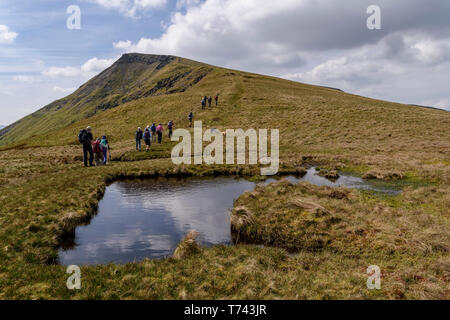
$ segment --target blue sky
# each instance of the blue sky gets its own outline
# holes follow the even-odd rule
[[[381,9],[382,30],[368,30],[366,25],[367,9],[375,1],[357,0],[340,1],[332,0],[281,0],[275,1],[259,0],[82,0],[1,0],[0,8],[0,124],[7,125],[59,98],[66,96],[93,76],[107,67],[124,52],[135,52],[177,55],[221,66],[277,76],[297,81],[336,87],[352,93],[398,102],[428,105],[448,109],[450,105],[450,94],[447,85],[450,81],[450,22],[448,18],[450,2],[438,0],[422,1],[418,0],[376,1]],[[69,15],[65,12],[69,5],[78,5],[81,10],[81,30],[70,30],[65,26]]]
[[[0,7],[0,21],[19,34],[11,50],[18,54],[20,58],[25,60],[40,59],[49,65],[62,66],[84,62],[93,56],[111,57],[114,55],[112,43],[124,38],[136,41],[145,36],[152,37],[160,35],[162,31],[161,22],[170,19],[171,5],[158,10],[144,11],[137,17],[128,17],[115,10],[106,8],[88,1],[66,0],[2,0]],[[81,9],[82,30],[69,30],[66,26],[66,21],[70,15],[66,13],[67,7],[73,4],[79,5]],[[2,55],[2,61],[17,61],[18,56]]]
[[[49,103],[70,93],[71,89],[78,87],[92,75],[58,78],[43,77],[42,73],[49,68],[56,67],[79,66],[95,56],[104,59],[114,59],[122,52],[113,48],[113,42],[123,39],[136,41],[143,37],[157,37],[163,32],[162,23],[166,20],[170,20],[170,16],[175,3],[168,3],[165,7],[149,10],[143,10],[133,17],[128,16],[117,10],[102,6],[94,2],[73,0],[27,0],[23,1],[9,0],[1,0],[0,5],[0,25],[6,25],[11,32],[18,33],[13,43],[0,43],[0,107],[1,113],[0,124],[9,124]],[[66,26],[66,21],[70,15],[66,13],[67,7],[73,4],[80,6],[81,10],[81,30],[69,30]]]

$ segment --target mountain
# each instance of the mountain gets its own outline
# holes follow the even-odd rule
[[[0,145],[5,144],[64,127],[70,124],[134,100],[144,97],[183,92],[197,83],[212,70],[209,66],[185,59],[172,56],[133,54],[125,54],[110,67],[89,81],[72,94],[48,105],[8,127],[7,130],[0,131]]]
[[[6,126],[0,125],[0,130],[4,128],[6,128],[4,127]]]
[[[221,129],[236,128],[280,128],[280,153],[288,157],[290,153],[302,153],[347,156],[353,158],[357,156],[366,157],[371,154],[384,155],[388,160],[394,153],[397,157],[414,151],[416,157],[445,152],[448,143],[441,132],[449,132],[450,112],[371,99],[346,93],[335,89],[309,85],[272,77],[217,67],[174,56],[134,54],[125,54],[110,67],[83,85],[71,95],[56,101],[0,131],[0,146],[10,145],[33,146],[76,145],[79,130],[89,125],[93,127],[94,135],[108,135],[115,145],[131,146],[137,126],[143,127],[155,122],[164,124],[173,119],[177,128],[188,127],[187,114],[193,110],[195,120],[202,120],[205,127]],[[200,101],[204,95],[214,96],[219,93],[219,106],[205,110],[201,110]]]

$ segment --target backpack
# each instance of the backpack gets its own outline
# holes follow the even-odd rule
[[[102,139],[100,143],[100,145],[103,151],[104,150],[106,149],[107,151],[108,145],[108,141],[106,139]]]
[[[98,153],[102,152],[100,145],[100,141],[96,140],[93,144],[93,151],[94,153]]]
[[[146,139],[150,139],[151,135],[150,136],[150,131],[148,130],[146,130],[144,134],[144,138]]]
[[[173,128],[173,123],[171,120],[168,124],[168,128],[171,129]]]
[[[87,131],[86,129],[82,129],[82,131],[81,129],[78,136],[78,140],[80,144],[84,144],[86,141],[86,137]]]

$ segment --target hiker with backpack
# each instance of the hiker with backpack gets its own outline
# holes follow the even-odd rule
[[[155,142],[156,140],[156,125],[157,124],[153,123],[150,129],[151,130],[152,138],[152,142]]]
[[[92,130],[90,126],[89,126],[85,129],[80,130],[78,137],[80,144],[82,144],[83,148],[83,158],[84,166],[88,168],[88,153],[89,155],[89,166],[93,166],[94,154],[93,156],[92,141],[93,139]]]
[[[217,95],[216,94],[215,99],[216,106],[218,106],[218,103],[219,95]]]
[[[94,157],[94,161],[96,166],[99,166],[104,164],[104,155],[103,151],[101,147],[101,141],[100,139],[96,139],[93,143],[92,146]]]
[[[193,117],[193,112],[191,111],[188,116],[189,123],[189,127],[192,127]]]
[[[152,135],[150,130],[150,126],[147,126],[147,127],[144,132],[144,140],[146,147],[146,152],[148,152],[151,145],[151,139]]]
[[[211,108],[212,101],[212,97],[211,96],[208,98],[209,108]]]
[[[161,123],[157,126],[156,131],[158,138],[158,143],[161,144],[162,142],[163,130],[164,130],[162,125]]]
[[[143,137],[143,133],[141,128],[139,127],[136,132],[135,139],[136,137],[136,151],[142,152],[141,151],[141,144]]]
[[[174,121],[172,120],[170,120],[168,124],[169,136],[168,134],[169,138],[170,140],[173,134]]]
[[[108,141],[106,136],[102,136],[102,137],[100,141],[100,146],[102,150],[103,154],[103,164],[106,165],[107,163],[108,158],[108,154],[109,154],[109,158],[111,158],[111,156],[109,151],[110,149]]]
[[[202,106],[202,110],[206,108],[206,99],[207,101],[206,97],[206,95],[202,100],[201,102]]]

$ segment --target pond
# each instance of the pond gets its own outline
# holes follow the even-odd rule
[[[65,246],[59,253],[59,263],[66,265],[89,265],[113,263],[123,264],[148,258],[153,259],[171,256],[179,242],[192,230],[197,230],[200,234],[197,242],[204,246],[211,246],[217,244],[231,244],[230,219],[230,211],[236,198],[245,192],[253,190],[257,184],[244,179],[238,179],[230,177],[221,177],[217,178],[201,178],[167,179],[163,178],[143,180],[131,180],[115,182],[106,188],[104,197],[99,203],[98,213],[87,226],[76,227],[74,244],[70,247]],[[349,175],[343,175],[335,183],[316,175],[316,168],[311,168],[303,178],[291,176],[285,177],[292,182],[307,181],[318,186],[344,186],[350,188],[365,189],[394,194],[399,192]],[[276,180],[272,178],[262,183],[269,183]]]

